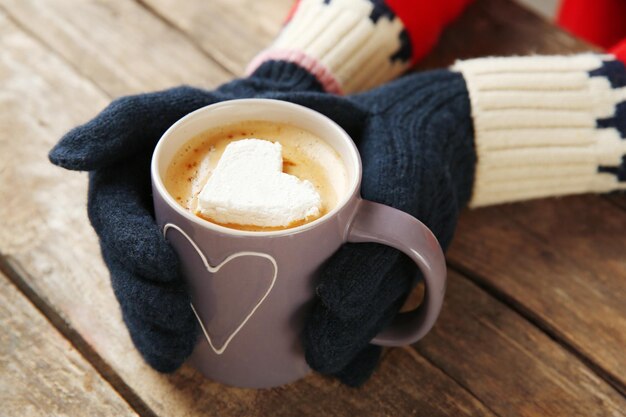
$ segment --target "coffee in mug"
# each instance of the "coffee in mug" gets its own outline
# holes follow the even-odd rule
[[[175,154],[167,170],[164,180],[166,189],[183,208],[200,217],[213,223],[239,230],[258,231],[282,230],[299,226],[315,220],[333,210],[348,190],[348,175],[341,157],[329,144],[308,130],[290,124],[258,120],[250,120],[209,129],[192,138]],[[228,195],[230,207],[224,207],[221,218],[202,209],[202,192],[216,170],[236,178],[226,178],[226,187],[238,187],[243,189],[233,191],[251,208],[241,207],[241,216],[232,215],[233,208],[237,208],[232,195]],[[303,188],[304,194],[313,202],[306,206],[307,201],[302,201],[308,214],[287,222],[280,218],[281,212],[298,202],[298,188]],[[277,172],[262,176],[259,164],[265,162],[262,157],[263,151],[275,152],[280,166],[275,168]],[[267,201],[274,214],[272,219],[258,219],[259,214],[251,209],[263,202],[254,202],[254,193],[262,193],[259,198]],[[284,208],[280,206],[280,192],[291,200]],[[225,151],[232,153],[229,167],[225,167],[229,154],[224,157]],[[207,198],[215,197],[215,193],[206,189]],[[295,187],[291,191],[285,187]],[[241,150],[237,155],[235,148]]]

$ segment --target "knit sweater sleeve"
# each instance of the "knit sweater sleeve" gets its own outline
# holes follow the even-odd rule
[[[268,60],[288,61],[301,66],[316,77],[326,92],[340,94],[367,90],[397,77],[428,52],[435,44],[443,28],[457,17],[471,0],[453,0],[438,2],[415,2],[410,0],[299,0],[295,5],[283,29],[273,44],[255,57],[248,67],[247,72],[251,73]]]
[[[473,190],[470,206],[480,206],[536,198],[589,192],[602,193],[626,188],[626,67],[612,55],[581,54],[570,56],[484,58],[457,62],[453,69],[461,72],[465,79],[471,102],[475,148],[477,160]]]

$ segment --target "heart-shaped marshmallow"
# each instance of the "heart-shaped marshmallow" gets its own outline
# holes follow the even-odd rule
[[[282,172],[282,148],[281,143],[258,139],[245,139],[229,143],[211,176],[198,196],[197,212],[219,223],[268,227],[285,227],[292,223],[313,217],[319,216],[321,208],[321,197],[310,182]]]

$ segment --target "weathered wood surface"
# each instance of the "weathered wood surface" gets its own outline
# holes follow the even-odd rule
[[[237,76],[243,75],[245,66],[260,50],[269,45],[272,40],[279,30],[293,2],[292,0],[276,0],[260,2],[253,0],[217,0],[201,2],[179,2],[175,0],[139,0],[144,4],[167,21],[184,33],[205,51],[216,59]]]
[[[441,317],[429,336],[416,344],[416,350],[438,367],[469,390],[498,416],[615,416],[626,415],[626,400],[590,370],[572,354],[553,342],[550,337],[513,311],[506,305],[497,301],[456,272],[450,272],[447,296]]]
[[[4,275],[0,273],[0,353],[0,415],[4,417],[65,416],[69,417],[106,415],[125,416],[137,416],[123,399],[46,319],[17,289]]]
[[[21,28],[0,15],[0,119],[3,129],[0,138],[0,200],[9,202],[0,206],[0,251],[21,285],[36,295],[36,301],[77,344],[86,343],[97,357],[93,360],[101,372],[116,374],[112,382],[135,408],[147,415],[350,415],[489,415],[491,410],[499,415],[620,415],[625,402],[596,372],[620,388],[619,337],[608,327],[599,326],[591,336],[565,316],[576,309],[579,292],[568,279],[568,275],[588,277],[585,288],[596,295],[579,310],[589,321],[584,326],[598,324],[599,313],[589,315],[596,301],[599,308],[618,332],[622,327],[625,312],[610,302],[619,298],[622,258],[614,259],[619,250],[618,232],[612,240],[594,234],[588,217],[575,243],[560,242],[570,254],[555,246],[549,260],[538,250],[525,252],[525,246],[542,239],[546,248],[551,240],[526,232],[524,223],[508,221],[510,209],[522,216],[526,205],[480,210],[465,214],[450,258],[455,266],[528,319],[531,323],[461,277],[453,274],[446,309],[433,334],[417,345],[417,350],[397,349],[389,351],[376,376],[360,390],[351,390],[316,375],[279,390],[253,391],[228,388],[204,380],[187,366],[169,377],[152,372],[135,353],[119,315],[85,210],[85,176],[56,169],[47,162],[45,154],[62,132],[94,115],[114,95],[157,89],[185,82],[213,87],[228,77],[228,72],[240,75],[247,60],[271,39],[291,2],[268,2],[271,12],[265,15],[253,1],[175,2],[168,0],[55,2],[0,0],[0,5]],[[580,48],[580,44],[506,2],[484,0],[471,7],[467,14],[445,34],[441,45],[425,65],[441,66],[460,56],[514,52],[560,52]],[[552,232],[576,226],[574,211],[569,221],[557,222],[562,207],[543,200],[528,217]],[[609,210],[601,197],[577,197],[599,206],[597,214],[615,215],[615,223],[625,219],[615,204]],[[609,255],[581,262],[575,252],[597,246],[604,248],[616,243]],[[552,280],[532,272],[535,268],[561,275],[559,287],[548,288]],[[510,271],[524,252],[524,274]],[[514,231],[499,235],[497,228],[487,230],[493,221]],[[19,148],[13,145],[16,137],[21,139]],[[560,294],[553,301],[549,290]],[[482,247],[486,237],[494,241]],[[552,218],[542,211],[552,209]],[[523,285],[514,285],[516,275]]]
[[[0,4],[24,29],[63,58],[86,78],[95,81],[95,85],[111,96],[115,96],[169,87],[179,84],[190,84],[210,87],[230,79],[231,75],[220,67],[203,51],[188,41],[184,35],[175,30],[134,1],[85,1],[63,0],[48,1],[32,0],[1,0]],[[178,2],[182,4],[192,4],[201,2]]]
[[[626,212],[601,198],[590,196],[581,196],[546,202],[531,202],[468,212],[461,223],[458,235],[448,256],[449,261],[459,269],[471,275],[475,281],[491,290],[559,341],[591,361],[596,368],[624,394],[626,377],[626,302]]]

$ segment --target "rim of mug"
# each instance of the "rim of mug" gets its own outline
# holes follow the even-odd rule
[[[151,163],[151,179],[157,191],[168,206],[187,219],[198,225],[219,232],[235,236],[259,237],[266,236],[282,236],[294,234],[306,231],[324,223],[332,218],[343,208],[347,205],[358,192],[361,180],[362,165],[360,155],[354,142],[348,133],[339,125],[327,116],[308,107],[282,100],[258,98],[227,100],[202,107],[184,116],[167,129],[160,138],[153,152]],[[330,126],[347,145],[352,160],[354,175],[350,180],[348,189],[344,196],[332,210],[315,220],[296,227],[279,230],[267,231],[254,231],[229,228],[198,217],[179,205],[165,187],[159,171],[159,161],[162,156],[164,144],[176,131],[190,119],[198,116],[198,114],[210,111],[220,107],[234,105],[253,105],[287,107]],[[347,165],[351,161],[345,161],[342,156],[342,161]],[[339,153],[334,146],[327,142],[335,151]],[[187,142],[183,142],[177,150]],[[210,125],[205,129],[211,129]]]

